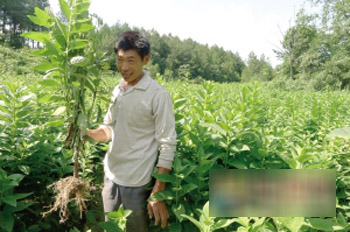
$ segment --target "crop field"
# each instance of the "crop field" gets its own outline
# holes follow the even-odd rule
[[[167,82],[158,77],[158,81],[165,86],[173,98],[178,138],[177,150],[171,175],[161,176],[154,174],[156,178],[168,182],[166,190],[155,197],[166,200],[170,214],[168,231],[349,231],[349,173],[350,150],[349,139],[325,139],[332,129],[349,126],[350,122],[350,94],[346,92],[311,92],[303,90],[286,91],[274,85],[253,83],[249,84],[221,84],[210,82],[194,84],[185,81]],[[0,231],[101,231],[105,229],[109,232],[110,225],[103,222],[104,218],[100,194],[103,180],[102,160],[108,144],[99,144],[85,143],[83,155],[79,157],[80,169],[79,175],[93,185],[94,189],[86,195],[87,203],[87,210],[81,217],[74,201],[69,204],[70,212],[69,218],[64,224],[60,224],[58,211],[42,219],[42,214],[54,200],[51,184],[61,178],[73,174],[73,163],[71,150],[64,146],[67,125],[64,120],[64,115],[56,112],[64,100],[53,93],[57,87],[51,87],[39,77],[5,76],[1,79],[0,102],[0,184]],[[208,182],[210,169],[336,169],[337,218],[307,218],[263,217],[217,218],[209,217],[207,208],[202,209],[209,199],[209,189]],[[93,128],[99,125],[108,106],[108,99],[113,88],[119,81],[118,77],[109,76],[104,78],[104,82],[89,128]],[[116,224],[122,225],[127,213],[121,210],[113,215]],[[152,231],[160,231],[160,227],[151,226]]]
[[[155,193],[151,198],[166,201],[170,216],[167,229],[163,230],[150,221],[151,231],[189,232],[230,231],[268,232],[329,231],[350,231],[350,178],[349,174],[350,152],[350,91],[312,91],[304,86],[299,86],[297,81],[288,82],[283,79],[259,83],[217,83],[198,79],[192,80],[182,77],[175,81],[168,81],[160,75],[152,76],[168,90],[173,100],[177,136],[177,148],[171,173],[158,175],[155,169],[152,177],[167,183],[165,191]],[[87,128],[96,128],[100,125],[109,105],[112,89],[119,83],[120,77],[108,71],[111,67],[101,49],[101,38],[88,13],[90,0],[60,1],[61,10],[66,20],[35,7],[35,14],[28,18],[38,26],[45,27],[45,31],[25,32],[22,36],[43,44],[41,49],[32,50],[30,58],[9,49],[0,48],[3,57],[11,57],[0,64],[0,232],[23,231],[71,231],[125,231],[125,223],[131,211],[121,208],[117,211],[104,215],[101,194],[103,182],[103,158],[109,144],[92,142],[83,136]],[[336,169],[336,217],[209,217],[209,171],[215,169]],[[346,128],[340,138],[328,136],[335,128]],[[110,220],[105,222],[106,215]],[[26,54],[30,51],[22,50]]]

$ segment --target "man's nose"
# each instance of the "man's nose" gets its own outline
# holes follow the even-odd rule
[[[123,62],[121,65],[122,72],[123,71],[124,71],[128,70],[129,66],[127,62]]]

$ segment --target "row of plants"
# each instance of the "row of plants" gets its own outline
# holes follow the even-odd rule
[[[166,87],[173,98],[178,144],[172,173],[159,175],[154,172],[154,177],[168,183],[165,191],[155,194],[153,198],[166,201],[170,212],[168,231],[321,231],[349,231],[349,182],[348,173],[350,149],[347,139],[330,139],[326,136],[335,128],[349,126],[350,96],[348,92],[311,92],[303,90],[286,90],[269,85],[253,83],[247,84],[221,84],[210,82],[191,84],[184,81],[166,82],[158,75],[157,80]],[[111,78],[102,74],[102,69],[108,69],[102,54],[98,50],[100,38],[96,37],[91,19],[88,14],[89,0],[59,0],[61,9],[67,20],[66,24],[48,12],[36,8],[31,20],[37,24],[48,28],[48,32],[30,32],[23,35],[44,44],[43,49],[36,51],[31,55],[45,57],[35,69],[46,74],[42,77],[22,80],[19,76],[7,76],[0,91],[0,177],[2,181],[0,191],[0,231],[123,231],[129,212],[122,209],[109,215],[112,220],[105,223],[100,194],[103,176],[102,159],[109,145],[84,142],[84,129],[98,127],[109,103],[110,92],[118,82],[118,77]],[[318,218],[246,217],[227,219],[209,217],[208,211],[209,189],[209,169],[329,169],[337,169],[337,218]],[[70,180],[78,180],[75,190],[67,195],[62,194],[67,187],[58,187],[68,176]],[[161,231],[151,220],[151,231]],[[77,186],[85,186],[90,186],[82,192]],[[77,193],[84,195],[77,204]]]
[[[166,191],[156,194],[155,198],[166,200],[170,212],[169,231],[196,231],[197,227],[202,231],[220,230],[225,231],[258,231],[264,229],[268,231],[316,231],[349,230],[349,178],[348,174],[350,151],[349,141],[342,139],[326,139],[328,133],[338,127],[349,125],[349,109],[350,95],[346,92],[281,91],[258,84],[219,84],[205,81],[202,85],[186,84],[179,82],[164,82],[159,79],[173,97],[178,139],[178,147],[171,175],[153,173],[156,178],[168,182]],[[65,124],[63,115],[54,116],[60,102],[53,104],[48,98],[55,98],[39,81],[26,88],[21,82],[12,81],[3,85],[0,94],[0,133],[0,167],[4,183],[10,182],[1,188],[1,218],[5,223],[1,223],[4,231],[41,231],[49,231],[53,228],[63,231],[75,228],[81,231],[94,230],[102,230],[103,215],[100,194],[103,176],[102,165],[103,155],[107,148],[106,144],[85,144],[84,156],[80,158],[81,169],[80,176],[92,183],[97,188],[88,195],[87,212],[82,219],[73,202],[70,206],[71,214],[65,224],[60,224],[58,212],[41,219],[41,215],[52,202],[53,191],[47,187],[59,179],[71,175],[73,171],[71,151],[63,146],[65,135]],[[206,208],[202,209],[209,199],[209,169],[266,169],[287,168],[296,169],[319,168],[333,168],[337,170],[337,218],[242,218],[226,219],[209,217]],[[114,85],[118,83],[118,78],[106,78],[106,92],[111,91]],[[95,109],[93,117],[98,120],[93,120],[89,127],[95,127],[99,125],[102,116]],[[101,101],[101,112],[105,111],[109,103]],[[161,228],[151,226],[154,232]],[[119,212],[120,217],[126,216]]]

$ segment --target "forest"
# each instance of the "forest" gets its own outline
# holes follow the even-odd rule
[[[239,82],[280,80],[287,81],[293,80],[301,82],[313,89],[320,90],[328,88],[337,89],[343,89],[348,87],[350,83],[349,50],[350,37],[349,32],[349,2],[338,0],[309,0],[309,3],[320,8],[321,12],[311,14],[302,9],[296,15],[294,24],[286,31],[279,47],[274,51],[282,63],[273,68],[268,58],[263,54],[259,57],[252,51],[245,61],[238,54],[232,51],[228,51],[216,45],[210,47],[205,44],[201,44],[189,38],[184,40],[179,39],[177,35],[161,35],[155,30],[146,30],[142,28],[132,28],[125,22],[117,22],[111,26],[104,24],[99,16],[94,16],[100,25],[97,32],[101,37],[100,49],[107,54],[111,70],[116,71],[113,51],[111,48],[118,35],[124,31],[134,29],[142,31],[149,39],[152,45],[152,62],[148,68],[153,76],[158,74],[170,80],[182,78],[195,81],[206,80],[212,80],[218,82]],[[23,47],[37,47],[41,44],[20,36],[22,32],[33,31],[42,31],[46,28],[34,24],[26,15],[31,15],[34,11],[33,5],[43,9],[48,6],[48,1],[28,0],[23,1],[17,0],[2,0],[0,8],[0,21],[1,27],[0,44],[17,49]]]

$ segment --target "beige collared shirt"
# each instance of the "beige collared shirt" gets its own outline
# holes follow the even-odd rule
[[[129,87],[125,92],[123,88],[123,79],[120,83],[113,91],[112,102],[104,119],[104,125],[101,126],[104,130],[107,136],[107,140],[111,142],[104,160],[105,175],[119,185],[133,187],[141,186],[147,184],[151,179],[152,172],[157,158],[158,150],[160,146],[160,153],[158,159],[157,167],[161,167],[171,169],[172,164],[176,147],[176,137],[175,124],[172,101],[168,92],[144,71],[144,75],[136,85]]]

